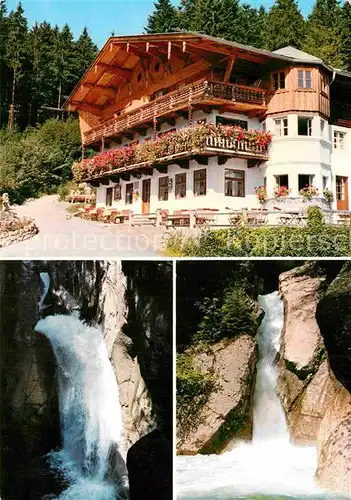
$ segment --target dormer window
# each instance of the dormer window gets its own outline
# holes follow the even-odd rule
[[[276,90],[281,89],[285,89],[285,72],[274,72],[272,76],[273,78],[273,89]]]
[[[298,73],[298,88],[303,88],[310,89],[312,88],[312,84],[311,71],[303,70],[299,70]]]

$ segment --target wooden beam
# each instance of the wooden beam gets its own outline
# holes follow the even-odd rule
[[[98,90],[101,95],[105,95],[109,97],[115,98],[117,92],[117,88],[105,87],[101,85],[96,85],[89,83],[84,83],[80,86],[91,90],[95,89]]]
[[[98,188],[100,185],[100,181],[98,180],[92,180],[87,182],[89,183],[89,184],[94,187]]]
[[[206,156],[197,155],[195,156],[194,157],[194,158],[197,162],[198,164],[203,165],[208,165],[208,157]]]
[[[161,165],[156,165],[155,167],[158,172],[162,174],[167,174],[168,172],[168,167],[167,165],[163,165],[159,164]]]
[[[102,107],[100,107],[94,106],[89,104],[76,101],[72,101],[71,104],[71,105],[76,107],[79,110],[86,111],[91,113],[97,116],[101,116],[102,111]]]
[[[126,181],[130,181],[130,173],[121,173],[120,176],[122,180]]]
[[[185,169],[189,169],[189,160],[188,160],[175,159],[171,162],[177,165],[181,168]]]
[[[102,63],[97,63],[95,66],[95,71],[100,70],[111,75],[115,75],[119,76],[124,79],[130,79],[132,73],[132,69],[123,68],[116,66],[106,64]]]
[[[218,156],[218,165],[225,165],[229,158],[228,156]]]
[[[235,63],[236,57],[235,55],[229,59],[228,63],[224,77],[224,82],[229,82],[230,78],[233,68],[233,67]]]

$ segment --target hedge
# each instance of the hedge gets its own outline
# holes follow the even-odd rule
[[[350,224],[342,226],[330,226],[324,223],[321,210],[317,207],[308,207],[308,224],[303,227],[293,227],[285,226],[252,228],[246,227],[211,230],[212,229],[203,229],[198,237],[191,237],[175,233],[167,236],[165,242],[165,253],[170,256],[217,257],[333,257],[351,256],[351,228]]]

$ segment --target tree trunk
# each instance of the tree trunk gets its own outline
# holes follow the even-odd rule
[[[61,107],[61,100],[62,86],[62,82],[61,79],[59,83],[59,87],[58,91],[59,89],[58,102],[58,107],[57,105],[58,110],[59,110],[60,110]],[[58,120],[60,117],[60,112],[61,111],[58,111],[57,115]]]
[[[15,98],[16,78],[16,74],[14,70],[13,77],[12,88],[11,103],[9,111],[8,125],[8,129],[11,131],[13,131],[14,125],[14,108]]]

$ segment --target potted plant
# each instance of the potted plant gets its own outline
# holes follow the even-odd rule
[[[262,185],[255,188],[255,193],[260,204],[264,205],[266,203],[267,199],[267,190],[265,185]]]
[[[274,198],[278,201],[280,201],[286,198],[289,194],[291,190],[286,186],[281,186],[277,185],[274,190]]]
[[[299,193],[300,195],[303,199],[303,201],[311,201],[313,196],[318,196],[318,189],[312,185],[306,185],[304,188],[300,189]]]
[[[323,195],[329,206],[330,207],[331,207],[333,200],[333,193],[327,188],[325,188],[323,192]]]

